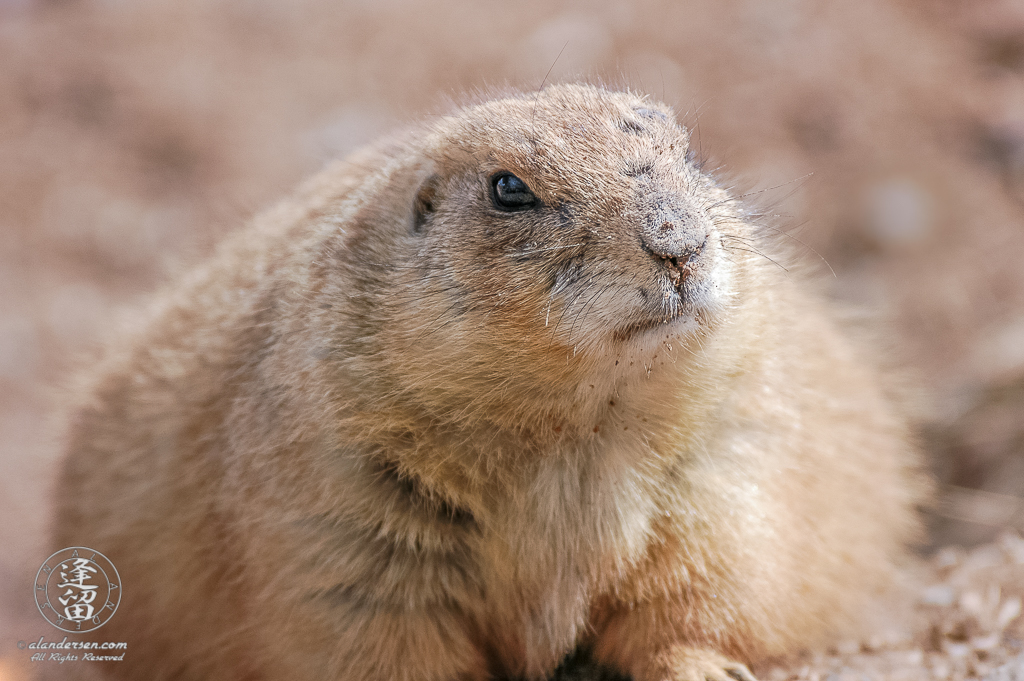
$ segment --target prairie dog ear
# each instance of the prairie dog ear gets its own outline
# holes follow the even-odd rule
[[[413,205],[413,215],[412,230],[414,234],[421,234],[425,232],[435,212],[435,201],[440,178],[437,174],[432,174],[422,182],[417,192]]]

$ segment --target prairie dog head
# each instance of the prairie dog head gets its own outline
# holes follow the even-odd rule
[[[693,343],[712,331],[736,294],[737,249],[750,237],[750,226],[738,216],[730,197],[695,165],[687,131],[675,122],[672,110],[634,95],[569,84],[469,107],[407,138],[384,189],[376,194],[396,209],[389,212],[376,205],[362,210],[348,244],[351,260],[373,283],[359,287],[381,292],[372,299],[393,370],[434,393],[562,390],[581,381],[613,383],[651,372],[652,357]]]

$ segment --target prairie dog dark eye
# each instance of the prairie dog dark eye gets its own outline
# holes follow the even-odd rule
[[[492,179],[492,199],[497,208],[507,211],[513,211],[529,209],[537,203],[537,198],[525,183],[518,177],[510,173],[505,172],[495,175]]]

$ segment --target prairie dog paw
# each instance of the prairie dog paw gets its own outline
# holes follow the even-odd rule
[[[659,665],[664,675],[658,680],[671,681],[758,681],[745,665],[712,651],[685,647],[675,647],[662,658]]]

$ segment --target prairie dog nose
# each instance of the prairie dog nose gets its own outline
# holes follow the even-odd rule
[[[710,221],[703,213],[688,206],[679,198],[674,196],[668,197],[663,196],[655,199],[652,219],[642,226],[641,241],[646,250],[657,257],[671,261],[678,267],[683,267],[693,257],[703,250],[711,229]]]

